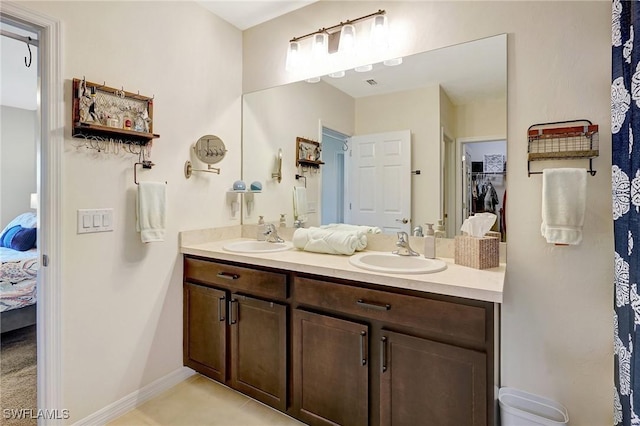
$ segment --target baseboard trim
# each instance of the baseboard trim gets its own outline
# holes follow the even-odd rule
[[[117,418],[147,401],[157,395],[183,381],[194,374],[195,371],[187,367],[182,367],[176,370],[140,389],[131,393],[130,394],[75,423],[74,426],[89,426],[99,424],[105,424]]]

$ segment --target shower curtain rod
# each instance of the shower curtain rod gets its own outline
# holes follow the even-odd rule
[[[23,36],[1,29],[0,31],[0,35],[8,37],[16,40],[21,41],[34,46],[38,47],[39,45],[39,40],[27,37],[28,36]]]

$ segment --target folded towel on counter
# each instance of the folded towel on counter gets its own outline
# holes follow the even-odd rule
[[[319,253],[351,255],[356,251],[360,251],[366,248],[367,242],[366,233],[359,231],[346,231],[326,229],[313,227],[309,228],[299,228],[294,232],[292,240],[294,247],[307,251]]]
[[[586,192],[587,173],[585,169],[573,168],[563,168],[559,169],[543,169],[542,192],[542,216],[541,233],[549,243],[576,245],[581,242],[586,206]]]
[[[382,233],[381,228],[373,226],[356,225],[348,224],[336,223],[332,223],[328,225],[323,225],[319,227],[322,229],[330,229],[346,231],[360,231],[365,233],[374,234],[378,234]]]
[[[138,186],[138,190],[136,206],[136,229],[141,235],[141,240],[145,243],[159,241],[164,241],[166,221],[166,184],[159,182],[140,182]]]

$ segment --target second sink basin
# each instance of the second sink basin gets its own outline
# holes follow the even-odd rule
[[[354,266],[367,270],[388,273],[411,274],[421,274],[438,272],[444,270],[447,266],[444,261],[437,259],[428,259],[421,256],[402,256],[390,253],[373,252],[363,252],[349,257],[349,262]]]
[[[282,243],[273,243],[265,241],[249,240],[243,240],[229,243],[223,246],[223,249],[227,251],[241,253],[264,253],[284,251],[289,249],[292,247],[291,243],[284,242]]]

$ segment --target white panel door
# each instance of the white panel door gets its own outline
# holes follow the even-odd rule
[[[386,233],[395,233],[401,231],[410,232],[411,218],[411,138],[409,130],[393,132],[354,136],[350,138],[351,149],[350,158],[350,165],[351,175],[349,192],[350,200],[346,207],[350,209],[350,223],[362,225],[378,226]]]

